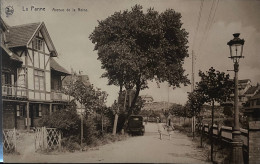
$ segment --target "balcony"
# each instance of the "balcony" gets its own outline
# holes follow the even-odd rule
[[[6,84],[2,86],[2,96],[10,97],[19,98],[27,98],[27,89],[24,87],[10,85],[6,85]]]
[[[60,91],[51,91],[51,100],[56,101],[63,101],[67,102],[70,101],[70,96],[65,94]]]

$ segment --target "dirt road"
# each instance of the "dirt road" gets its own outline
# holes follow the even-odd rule
[[[169,133],[162,128],[161,124],[146,124],[146,132],[144,136],[136,136],[128,138],[127,140],[109,144],[99,147],[94,150],[89,150],[85,152],[63,153],[55,155],[45,155],[32,152],[26,154],[22,153],[19,155],[8,155],[4,156],[4,162],[23,162],[46,163],[50,162],[55,163],[82,163],[80,162],[89,163],[141,163],[145,162],[152,163],[207,163],[205,158],[206,156],[201,149],[198,149],[191,139],[180,133],[173,131],[171,138],[165,135]],[[161,141],[158,132],[158,128],[165,134]]]

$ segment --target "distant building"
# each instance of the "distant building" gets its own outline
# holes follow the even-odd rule
[[[250,98],[249,102],[249,106],[244,108],[244,115],[248,117],[248,121],[260,121],[260,92],[258,89],[258,91],[255,95]]]
[[[144,103],[152,103],[154,100],[152,96],[148,95],[141,95],[142,100],[144,100]]]
[[[243,101],[245,102],[249,100],[250,100],[250,98],[254,96],[260,89],[260,85],[258,82],[256,86],[252,86],[244,93],[244,97]]]
[[[69,86],[70,84],[76,82],[74,81],[80,80],[87,86],[91,85],[90,80],[89,82],[89,77],[88,75],[84,75],[76,74],[76,72],[72,72],[74,71],[72,69],[71,75],[67,76],[63,79],[62,86],[65,87]]]
[[[251,80],[249,79],[244,79],[242,80],[238,80],[238,103],[239,107],[241,107],[247,102],[248,98],[249,95],[246,96],[246,93],[249,89],[250,88],[252,87],[251,82]],[[229,101],[222,104],[223,105],[233,105],[234,102]],[[229,95],[232,97],[230,98],[234,98],[234,94]]]

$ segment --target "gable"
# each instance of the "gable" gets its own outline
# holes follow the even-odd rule
[[[51,56],[57,56],[57,53],[49,34],[44,23],[43,22],[41,23],[34,23],[22,25],[14,26],[10,27],[9,31],[10,31],[7,35],[8,46],[9,48],[20,47],[29,47],[29,45],[31,45],[32,40],[35,38],[36,34],[40,34],[38,33],[40,32],[45,41],[46,44],[51,54]]]

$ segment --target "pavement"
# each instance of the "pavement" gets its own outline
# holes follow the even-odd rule
[[[28,151],[24,146],[22,151],[19,155],[4,155],[4,162],[9,163],[7,162],[15,163],[13,162],[36,163],[199,163],[211,163],[206,161],[207,155],[203,149],[198,148],[196,144],[187,136],[176,131],[171,131],[171,138],[169,138],[168,132],[164,127],[163,129],[163,124],[149,123],[145,125],[145,132],[144,136],[136,136],[130,137],[126,140],[108,144],[94,148],[94,149],[83,152],[78,152],[70,153],[68,152],[49,155],[32,152],[32,147],[35,145],[28,145]],[[161,140],[158,130],[163,134]]]

